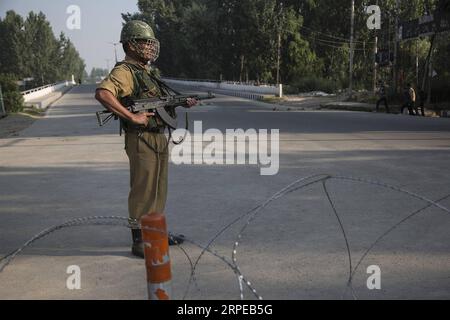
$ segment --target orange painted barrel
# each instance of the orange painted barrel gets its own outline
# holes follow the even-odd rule
[[[142,236],[144,247],[145,262],[147,274],[148,294],[149,300],[169,300],[171,295],[171,267],[169,253],[168,235],[165,217],[163,214],[157,213],[150,213],[142,217],[140,221],[141,222]]]

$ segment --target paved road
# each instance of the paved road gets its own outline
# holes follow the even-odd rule
[[[208,105],[189,111],[190,121],[202,121],[203,129],[280,129],[279,172],[275,175],[261,175],[260,166],[253,164],[170,164],[170,193],[166,212],[170,231],[184,234],[196,243],[204,245],[235,219],[243,217],[219,235],[212,247],[218,255],[230,260],[236,237],[244,227],[236,252],[237,263],[242,273],[259,295],[266,299],[352,299],[353,295],[358,299],[450,298],[450,215],[440,208],[428,208],[401,221],[428,203],[410,195],[364,182],[341,179],[337,177],[356,177],[385,183],[435,201],[450,194],[450,119],[423,118],[395,115],[331,111],[273,111],[272,105],[231,97],[220,96]],[[17,137],[0,140],[0,255],[6,254],[43,229],[75,218],[89,216],[127,216],[128,160],[123,150],[123,137],[119,137],[117,123],[99,129],[93,113],[101,108],[93,98],[93,86],[81,86],[75,88],[53,105],[46,118],[37,121]],[[132,257],[129,251],[130,236],[127,228],[110,226],[83,226],[58,231],[30,246],[0,274],[0,298],[53,299],[146,299],[146,286],[143,261]],[[240,299],[239,284],[233,271],[217,257],[206,252],[196,267],[196,277],[186,295],[186,299]],[[172,248],[173,280],[173,297],[179,299],[185,295],[191,269],[189,261],[182,249]],[[268,203],[247,226],[244,214],[296,180],[317,174],[317,179],[333,176],[324,183],[319,181]],[[81,290],[68,290],[66,268],[77,264],[81,269]],[[381,273],[381,289],[367,289],[367,267],[377,265]],[[201,250],[192,243],[182,247],[194,263]],[[346,287],[350,270],[354,270],[352,281],[353,294]],[[244,284],[244,298],[256,298]],[[446,198],[439,203],[449,209],[450,199]]]

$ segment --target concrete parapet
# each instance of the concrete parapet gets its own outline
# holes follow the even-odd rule
[[[39,109],[45,109],[51,104],[56,101],[63,96],[66,92],[72,88],[72,86],[67,86],[63,85],[65,86],[59,86],[58,89],[51,91],[44,95],[41,95],[33,99],[25,99],[25,95],[24,97],[25,101],[24,105],[28,107],[33,107]]]
[[[56,91],[58,91],[62,90],[66,87],[73,85],[73,82],[67,81],[63,81],[65,82],[62,82],[51,84],[44,86],[32,89],[22,92],[22,93],[25,103],[34,100],[44,97]]]
[[[208,81],[202,81],[178,79],[164,78],[164,82],[165,81],[170,84],[186,86],[192,87],[196,87],[207,88],[215,90],[224,90],[228,92],[234,92],[257,95],[273,95],[277,96],[282,97],[283,94],[282,89],[282,85],[280,84],[276,86],[266,85],[252,85],[230,82],[216,81],[218,82]]]

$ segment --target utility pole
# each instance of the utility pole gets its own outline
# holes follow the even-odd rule
[[[393,71],[394,91],[396,94],[397,92],[397,61],[398,41],[399,21],[398,17],[399,13],[399,0],[396,0],[396,6],[394,14],[395,14],[395,18],[394,37],[394,52]]]
[[[377,65],[376,58],[378,50],[377,48],[378,44],[378,38],[377,29],[374,29],[374,33],[375,37],[374,42],[374,51],[373,55],[374,59],[373,70],[373,91],[375,95],[377,88]],[[376,1],[376,5],[378,5],[378,0]]]
[[[422,89],[426,90],[425,89],[427,78],[428,80],[430,66],[431,58],[432,53],[435,41],[436,35],[436,34],[431,35],[430,46],[425,63],[424,76],[423,75],[422,85]]]
[[[118,43],[114,43],[113,45],[114,45],[115,59],[116,64],[118,61],[117,55],[117,51],[116,46]]]
[[[121,43],[109,42],[110,45],[111,43],[114,47],[115,61],[117,64],[118,60],[117,51],[116,46]]]
[[[422,85],[422,89],[425,90],[425,81],[428,80],[427,83],[427,105],[429,105],[431,100],[431,81],[433,73],[432,62],[432,55],[435,43],[436,35],[436,33],[434,33],[431,38],[430,42],[430,46],[428,54],[426,61],[426,63]]]
[[[430,58],[428,68],[429,71],[428,76],[428,82],[427,95],[427,99],[426,104],[429,105],[430,105],[431,99],[431,87],[433,74],[432,59],[432,53],[431,51]]]
[[[354,49],[354,45],[353,41],[354,37],[354,24],[355,4],[355,0],[352,0],[351,9],[351,22],[350,43],[350,53],[349,74],[349,94],[350,98],[352,96],[353,86],[353,65]]]
[[[240,61],[240,67],[239,82],[242,83],[243,81],[243,76],[244,64],[245,56],[242,54],[241,53],[240,59],[241,63]]]
[[[377,85],[377,65],[376,58],[378,50],[377,48],[378,42],[378,37],[376,29],[373,31],[375,32],[374,47],[374,56],[373,75],[373,92],[376,93]]]
[[[416,39],[416,71],[416,89],[419,85],[419,53],[419,39]]]
[[[278,27],[277,46],[277,61],[276,80],[276,81],[277,86],[280,82],[280,71],[281,51],[281,28],[283,9],[283,4],[281,1],[280,6],[280,8],[278,16]]]
[[[391,16],[392,18],[390,11],[388,14],[388,31],[387,36],[388,50],[389,62],[389,66],[392,67],[391,58],[391,33]],[[391,68],[390,70],[392,70]]]
[[[281,34],[279,31],[278,36],[278,42],[277,59],[277,67],[276,80],[276,84],[279,84],[280,82],[280,67],[281,49]]]

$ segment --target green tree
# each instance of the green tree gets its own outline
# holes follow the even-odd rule
[[[58,44],[58,56],[57,60],[58,66],[58,79],[71,79],[72,75],[77,79],[82,79],[84,75],[84,71],[85,67],[84,61],[80,58],[78,53],[72,42],[61,32],[60,37]]]
[[[0,21],[0,45],[2,49],[0,52],[0,73],[6,73],[13,74],[17,80],[25,78],[34,78],[34,82],[29,84],[32,86],[38,86],[55,82],[62,80],[67,80],[71,79],[72,74],[79,79],[83,76],[85,66],[72,42],[62,34],[57,40],[54,35],[51,26],[42,12],[36,14],[31,11],[25,20],[13,11],[8,11],[4,19]]]
[[[19,77],[23,76],[26,72],[24,66],[26,46],[24,44],[24,34],[23,30],[24,26],[24,22],[21,16],[16,14],[14,11],[8,11],[4,19],[0,21],[0,72],[5,73],[15,74]]]
[[[125,21],[132,19],[142,19],[151,25],[161,43],[161,54],[156,64],[164,76],[191,78],[202,78],[264,82],[275,82],[277,73],[278,51],[280,46],[280,69],[281,81],[286,84],[305,83],[329,86],[332,82],[336,88],[346,88],[349,79],[350,31],[350,0],[321,1],[317,0],[185,0],[181,1],[167,0],[138,0],[139,13],[123,15]],[[399,21],[406,21],[417,18],[436,8],[438,0],[399,0],[400,6],[396,9],[396,0],[379,1],[382,14],[381,30],[369,30],[366,25],[368,16],[364,7],[376,3],[368,0],[355,0],[354,57],[353,81],[356,89],[372,89],[374,77],[374,52],[375,36],[378,40],[378,50],[394,51],[394,18],[398,17]],[[416,79],[415,63],[418,58],[420,78],[423,77],[425,61],[430,43],[429,37],[415,41],[402,41],[398,44],[397,73],[401,70],[410,79]],[[394,70],[393,64],[377,68],[377,78],[392,83]],[[449,69],[443,58],[438,58],[435,66]],[[437,42],[440,48],[446,48],[448,38]],[[440,56],[446,49],[439,49]]]
[[[95,83],[101,80],[106,76],[108,75],[109,71],[108,69],[97,68],[93,67],[91,71],[89,76],[89,80],[91,83]]]
[[[19,91],[19,88],[17,84],[15,74],[10,74],[0,73],[0,85],[3,95],[3,100],[6,112],[18,112],[23,110],[23,105],[24,101],[23,97]]]

